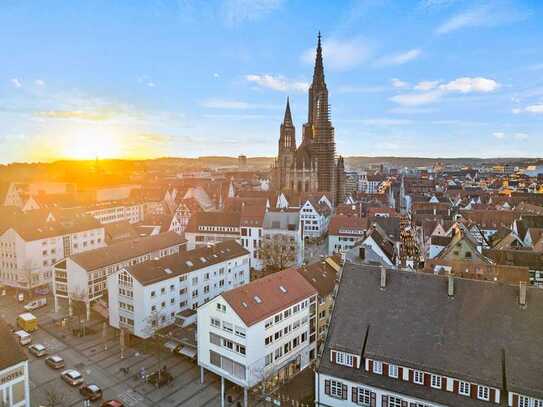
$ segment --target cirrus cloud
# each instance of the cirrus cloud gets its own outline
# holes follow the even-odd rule
[[[279,75],[276,76],[268,74],[249,74],[251,75],[246,75],[245,79],[250,82],[257,85],[258,87],[271,89],[277,91],[286,92],[290,91],[305,92],[309,87],[309,83],[303,81],[299,81],[288,79],[283,76]]]
[[[413,60],[417,59],[423,52],[419,49],[412,49],[405,52],[400,53],[383,57],[376,61],[376,65],[382,66],[395,65],[402,65]]]

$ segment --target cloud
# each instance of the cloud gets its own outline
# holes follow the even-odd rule
[[[441,97],[442,93],[438,91],[434,91],[435,92],[402,94],[391,97],[390,100],[400,105],[410,107],[423,105],[433,103]]]
[[[324,40],[322,44],[323,56],[327,68],[337,71],[344,71],[352,69],[367,61],[373,53],[372,47],[362,38],[358,37],[350,39],[332,39]],[[315,48],[310,48],[303,52],[302,59],[306,64],[313,64],[315,59]]]
[[[215,78],[219,78],[220,77],[219,73],[213,73],[213,77]]]
[[[443,96],[449,93],[487,93],[492,92],[498,89],[499,85],[495,80],[479,77],[472,78],[470,77],[462,77],[441,85],[437,86],[439,82],[435,81],[424,81],[417,84],[413,89],[426,91],[423,93],[414,93],[402,94],[394,96],[390,100],[403,106],[417,106],[431,103],[437,101]]]
[[[285,92],[292,91],[305,92],[309,87],[309,83],[301,81],[297,81],[288,79],[280,75],[276,76],[265,74],[260,75],[258,74],[252,74],[250,75],[246,75],[246,80],[257,85],[262,88],[266,88],[271,89],[277,91]]]
[[[34,81],[35,85],[38,86],[43,86],[45,85],[45,81],[41,80],[42,79],[38,79]]]
[[[410,86],[411,85],[407,82],[402,81],[396,78],[394,78],[390,80],[393,87],[401,89],[409,88]]]
[[[543,114],[543,104],[538,104],[534,105],[531,105],[525,108],[525,111],[531,113],[539,114]]]
[[[109,112],[89,111],[48,111],[40,112],[36,113],[36,115],[43,118],[54,119],[76,119],[90,121],[104,121],[109,119],[113,117],[113,113]]]
[[[463,77],[454,80],[446,84],[441,85],[440,89],[444,91],[465,93],[478,92],[486,93],[491,92],[497,89],[499,85],[495,80],[479,77],[472,78],[468,77]]]
[[[496,132],[492,133],[493,136],[498,139],[504,139],[505,137],[505,133],[501,132]]]
[[[508,1],[500,1],[494,0],[494,1],[484,5],[465,10],[451,17],[439,26],[435,31],[435,34],[442,35],[465,28],[482,27],[491,27],[521,21],[527,17],[528,13],[520,11],[511,6]]]
[[[147,82],[147,86],[150,87],[155,87],[156,85],[154,82],[150,81],[151,82]]]
[[[523,141],[521,140],[526,140],[530,137],[527,134],[523,133],[516,133],[512,135],[515,140]]]
[[[222,12],[227,25],[237,25],[246,21],[255,21],[277,9],[283,4],[284,0],[225,0],[223,3]]]
[[[422,81],[418,83],[414,86],[415,91],[416,90],[423,91],[428,91],[433,89],[436,88],[439,83],[439,81]]]
[[[381,58],[375,63],[380,66],[397,65],[401,65],[411,61],[417,58],[421,55],[422,51],[419,49],[412,49],[405,52],[387,56]]]
[[[16,88],[18,88],[22,87],[22,84],[20,80],[16,78],[14,78],[10,80],[11,84]]]

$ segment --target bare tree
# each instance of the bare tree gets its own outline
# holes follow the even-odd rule
[[[83,336],[86,334],[86,329],[87,313],[86,311],[87,307],[88,295],[82,288],[76,288],[69,293],[70,309],[70,316],[76,318],[78,322],[78,326]],[[71,328],[74,327],[72,323]]]
[[[283,234],[277,234],[270,237],[264,238],[260,250],[260,257],[262,260],[265,267],[271,271],[277,271],[281,270],[295,262],[297,249],[294,239],[287,235]]]
[[[145,334],[150,338],[152,343],[155,348],[156,355],[157,359],[158,370],[158,377],[157,384],[161,382],[162,368],[162,340],[161,336],[158,331],[162,327],[166,326],[165,322],[167,318],[166,314],[162,312],[158,311],[152,311],[150,315],[146,319],[146,325],[144,329]]]
[[[45,402],[44,406],[49,407],[61,407],[65,405],[66,398],[66,394],[55,387],[48,387],[45,391]]]

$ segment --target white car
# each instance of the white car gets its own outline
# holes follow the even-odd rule
[[[43,345],[38,343],[36,344],[30,345],[28,348],[30,352],[36,356],[37,357],[42,357],[46,355],[47,353],[47,348]]]
[[[82,384],[83,382],[83,376],[77,370],[73,369],[68,369],[70,370],[66,370],[61,373],[61,378],[67,383],[72,386],[78,386]]]

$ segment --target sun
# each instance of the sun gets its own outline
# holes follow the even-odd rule
[[[63,155],[70,158],[77,159],[112,158],[121,156],[122,151],[122,144],[120,136],[109,129],[86,127],[74,131],[65,138],[65,145],[63,148]]]

